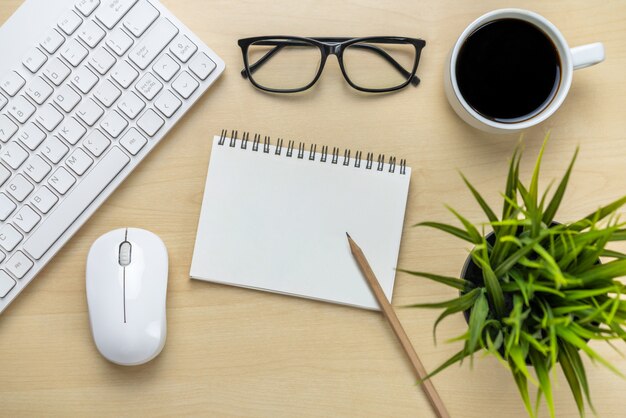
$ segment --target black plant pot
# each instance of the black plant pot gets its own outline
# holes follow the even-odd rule
[[[470,256],[468,256],[462,269],[460,277],[468,281],[481,287],[484,287],[483,277],[481,268],[475,264]],[[505,313],[509,313],[512,308],[512,298],[506,294],[504,295],[505,301]],[[496,237],[494,232],[490,232],[484,237],[489,244],[494,245]],[[463,312],[467,323],[469,323],[469,320],[471,309],[470,309]],[[557,222],[551,222],[550,227],[561,224]],[[466,292],[460,292],[461,295]],[[517,232],[521,232],[520,228]]]
[[[479,266],[475,264],[470,255],[468,255],[463,267],[460,277],[480,287],[484,287],[484,282],[482,274],[482,270]],[[486,240],[489,244],[494,245],[496,237],[494,232],[491,232],[485,236]],[[509,296],[505,295],[506,312],[509,312],[512,307],[512,303]],[[469,323],[471,308],[463,312],[466,322]],[[465,293],[464,291],[460,291],[461,295]]]
[[[484,287],[484,282],[482,274],[482,270],[479,266],[475,264],[470,255],[467,258],[462,269],[460,277],[480,287]],[[513,305],[511,296],[505,293],[504,295],[505,305],[505,316],[512,310]],[[494,245],[496,237],[494,232],[491,232],[484,237],[489,244]],[[469,324],[469,320],[471,312],[471,308],[462,312],[467,323]],[[502,346],[499,351],[502,356],[504,356],[504,351]],[[551,226],[559,225],[559,222],[552,222]],[[526,360],[526,364],[532,366],[528,358]],[[598,264],[602,263],[598,258],[597,263]],[[461,291],[460,294],[464,294],[466,292]],[[590,340],[586,339],[584,340],[587,342]]]
[[[460,277],[480,287],[484,287],[484,281],[481,268],[475,264],[470,255],[469,254],[462,269]],[[508,314],[511,310],[513,305],[511,295],[504,293],[505,307],[505,313]],[[494,232],[491,232],[485,236],[486,240],[489,244],[494,245],[496,237]],[[468,325],[471,312],[471,307],[470,309],[463,311],[464,317]],[[503,358],[505,354],[503,346],[502,345],[498,351]],[[526,365],[531,366],[532,365],[528,357],[526,360]],[[461,295],[466,292],[460,291]]]

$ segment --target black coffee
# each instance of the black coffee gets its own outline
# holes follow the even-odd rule
[[[560,60],[555,46],[545,33],[535,26],[522,20],[506,18],[488,23],[475,30],[466,40],[459,51],[456,66],[456,74],[458,86],[463,97],[471,107],[484,117],[498,122],[513,123],[528,119],[540,112],[551,102],[558,88],[560,80]]]

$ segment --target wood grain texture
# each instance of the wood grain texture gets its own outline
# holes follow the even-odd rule
[[[421,220],[452,220],[442,204],[448,203],[475,221],[485,220],[456,172],[461,169],[497,208],[509,158],[518,137],[488,135],[470,128],[454,115],[443,94],[442,69],[447,52],[464,26],[484,12],[511,4],[496,0],[425,0],[421,1],[369,0],[231,1],[167,0],[163,3],[226,61],[227,70],[209,91],[0,318],[0,416],[117,416],[314,417],[347,416],[430,417],[434,416],[384,318],[378,313],[190,280],[188,276],[212,136],[224,128],[257,131],[268,135],[405,157],[414,169],[398,266],[451,275],[459,274],[469,248],[463,243],[431,230],[410,227]],[[576,145],[582,148],[559,218],[567,222],[626,192],[626,78],[626,2],[615,0],[533,1],[515,3],[545,16],[559,27],[571,45],[604,41],[608,59],[601,65],[576,72],[570,95],[562,108],[544,124],[526,132],[526,158],[522,164],[522,174],[527,177],[544,134],[550,129],[553,135],[545,155],[544,180],[561,175]],[[100,234],[125,225],[145,228],[159,234],[169,248],[171,265],[168,299],[168,341],[162,354],[150,364],[132,368],[115,367],[98,355],[89,331],[84,280],[85,259],[89,246]],[[272,34],[322,36],[399,35],[421,37],[427,41],[418,72],[423,84],[392,94],[377,96],[358,93],[346,84],[331,57],[317,86],[306,93],[289,96],[270,95],[257,91],[240,77],[241,59],[237,38]],[[509,372],[492,358],[477,358],[472,371],[467,363],[444,372],[433,380],[452,417],[520,417],[526,415]],[[431,335],[436,311],[403,309],[401,305],[451,298],[454,290],[399,273],[396,283],[394,301],[398,315],[426,368],[430,371],[460,348],[443,342],[467,329],[461,314],[445,320],[439,327],[437,347]],[[626,409],[625,382],[605,369],[586,362],[597,413],[603,417],[622,417]],[[555,397],[558,416],[576,417],[576,409],[564,376],[558,371]],[[626,373],[626,360],[607,346],[595,342],[592,346]],[[0,21],[5,21],[21,2],[16,0],[0,0]]]

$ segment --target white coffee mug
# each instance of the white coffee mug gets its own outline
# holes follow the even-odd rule
[[[513,133],[537,125],[552,115],[561,106],[567,95],[571,85],[574,70],[590,66],[602,62],[605,57],[604,47],[602,43],[596,43],[570,48],[562,34],[552,23],[542,16],[536,13],[522,9],[506,8],[492,11],[478,18],[467,27],[459,37],[449,55],[445,66],[444,83],[447,98],[455,112],[466,122],[476,128],[493,133]],[[472,108],[463,97],[457,84],[456,69],[456,64],[459,52],[465,41],[475,30],[490,22],[508,18],[518,19],[531,23],[542,31],[551,39],[557,50],[560,62],[561,76],[559,87],[550,103],[541,111],[530,118],[522,121],[511,123],[498,122],[484,117]]]

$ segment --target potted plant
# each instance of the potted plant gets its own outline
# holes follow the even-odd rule
[[[555,222],[555,216],[564,195],[578,151],[574,155],[564,176],[551,196],[539,193],[539,172],[547,136],[536,162],[530,183],[526,186],[519,180],[520,146],[516,148],[510,163],[503,200],[502,217],[498,217],[468,180],[461,176],[489,221],[484,224],[474,225],[453,209],[449,208],[463,227],[434,222],[423,222],[417,225],[438,229],[470,243],[473,247],[460,277],[449,277],[417,271],[403,271],[458,289],[459,296],[443,302],[416,304],[409,307],[445,309],[434,324],[434,334],[438,324],[448,315],[464,312],[469,330],[456,339],[464,342],[463,348],[431,373],[430,377],[482,349],[496,357],[510,369],[528,414],[535,417],[540,398],[545,397],[551,417],[555,416],[550,372],[553,367],[560,366],[570,387],[580,415],[584,415],[585,399],[593,411],[582,353],[622,376],[615,367],[596,353],[588,343],[593,340],[626,340],[626,300],[619,300],[626,287],[615,278],[626,275],[626,255],[606,248],[613,241],[626,240],[625,224],[618,221],[617,211],[626,201],[625,196],[574,222]],[[528,390],[528,381],[538,387],[537,406],[532,408]],[[485,235],[485,226],[493,231]]]

